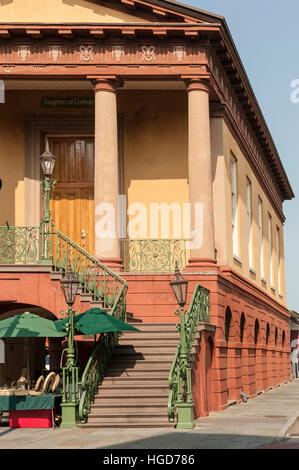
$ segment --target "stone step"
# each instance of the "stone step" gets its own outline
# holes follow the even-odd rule
[[[168,375],[155,376],[155,377],[149,375],[147,376],[128,376],[123,376],[119,377],[111,376],[105,376],[104,381],[103,379],[102,385],[115,384],[119,384],[123,386],[126,386],[126,384],[130,385],[130,386],[146,384],[152,384],[161,385],[168,384]]]
[[[157,331],[135,332],[125,332],[120,338],[121,340],[125,339],[126,341],[130,340],[134,342],[134,341],[138,339],[142,339],[142,341],[152,340],[155,339],[161,341],[165,339],[173,339],[178,340],[179,336],[177,332],[173,331],[163,331],[155,330]]]
[[[134,344],[135,348],[140,346],[145,347],[164,347],[168,346],[176,348],[178,345],[178,339],[174,338],[164,337],[158,338],[152,337],[148,338],[136,337],[136,339],[120,337],[119,340],[119,345],[122,346],[131,346]]]
[[[123,354],[129,354],[134,352],[137,354],[144,354],[148,355],[150,354],[157,355],[161,355],[168,354],[174,356],[177,348],[177,343],[172,345],[158,345],[144,344],[136,345],[136,343],[132,345],[119,344],[114,354],[120,355]]]
[[[141,417],[139,416],[145,417],[149,417],[153,416],[158,417],[168,418],[167,407],[161,408],[148,407],[146,410],[140,407],[135,409],[128,408],[130,409],[126,409],[108,408],[107,407],[104,409],[98,408],[94,410],[93,416],[105,417],[106,418],[111,416],[112,418],[119,417],[125,417],[132,416]]]
[[[130,370],[134,369],[135,370],[144,369],[148,370],[149,369],[164,368],[168,368],[169,371],[172,363],[172,359],[166,360],[158,360],[158,359],[155,361],[145,360],[141,361],[127,360],[111,360],[109,363],[109,369],[125,369]]]
[[[146,412],[158,413],[163,412],[163,413],[167,412],[167,404],[163,403],[159,404],[159,403],[152,404],[144,403],[128,403],[125,408],[121,408],[118,403],[112,403],[108,406],[100,401],[96,403],[91,404],[91,408],[94,413],[99,413],[103,414],[107,412],[108,413],[118,414],[124,412],[132,414],[136,412]]]
[[[165,354],[161,353],[156,353],[152,351],[153,352],[145,353],[138,353],[134,352],[130,353],[114,353],[111,358],[111,361],[122,361],[122,362],[126,361],[131,362],[135,361],[144,362],[152,361],[156,362],[158,361],[163,361],[172,362],[174,357],[174,354],[166,354],[165,350]]]
[[[161,377],[163,378],[168,377],[169,371],[170,373],[170,368],[168,367],[158,367],[156,368],[150,368],[146,369],[146,373],[144,368],[136,369],[131,369],[127,370],[121,369],[114,368],[116,369],[107,369],[107,371],[105,375],[107,377],[116,377],[127,376],[136,377],[141,376],[147,374],[153,378],[156,377]]]
[[[91,429],[102,428],[100,429],[113,428],[154,428],[152,429],[161,428],[174,428],[174,424],[172,423],[161,423],[158,419],[157,422],[146,422],[144,421],[140,423],[125,423],[127,422],[122,423],[118,422],[110,423],[109,422],[103,423],[97,423],[96,421],[91,423],[89,422],[85,424],[78,424],[77,427]],[[89,419],[90,421],[90,416]]]
[[[145,423],[162,424],[169,424],[167,413],[162,414],[146,414],[138,416],[139,415],[101,415],[95,414],[89,415],[88,420],[88,424],[96,423],[99,424],[112,424],[117,423],[121,424],[122,423],[126,423],[137,424],[147,422]]]
[[[174,323],[140,323],[137,328],[143,332],[146,331],[167,331],[174,332],[178,333],[176,329],[176,324]]]
[[[111,396],[111,394],[116,395],[128,397],[137,395],[142,395],[146,396],[153,395],[169,394],[169,386],[154,386],[148,385],[147,387],[143,385],[135,385],[133,386],[127,386],[127,387],[111,385],[111,386],[100,387],[97,395],[96,396],[100,398],[103,397]]]
[[[168,398],[168,393],[161,393],[156,395],[150,394],[142,394],[134,392],[134,394],[127,396],[120,395],[116,394],[107,396],[96,395],[94,399],[95,404],[100,401],[102,403],[108,405],[115,403],[119,403],[118,404],[120,408],[127,404],[135,404],[140,403],[144,404],[145,402],[150,405],[151,404],[164,404],[164,406],[167,406]]]

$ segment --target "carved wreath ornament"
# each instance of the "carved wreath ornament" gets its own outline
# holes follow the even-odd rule
[[[89,45],[81,45],[79,51],[80,49],[80,60],[86,62],[92,61],[93,59],[93,46]]]
[[[149,62],[155,60],[156,54],[156,46],[152,45],[148,46],[147,45],[143,45],[141,48],[142,54],[142,59],[147,61]]]

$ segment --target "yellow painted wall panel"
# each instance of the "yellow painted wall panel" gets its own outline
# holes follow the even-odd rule
[[[87,0],[52,0],[48,1],[32,0],[10,0],[10,1],[0,1],[0,23],[32,23],[36,22],[47,23],[72,23],[76,22],[83,23],[112,23],[135,22],[146,22],[146,20],[138,18],[133,15],[118,11],[95,3]]]

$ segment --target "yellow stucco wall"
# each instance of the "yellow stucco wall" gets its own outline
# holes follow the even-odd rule
[[[272,204],[263,190],[248,162],[224,121],[222,121],[223,131],[223,146],[225,161],[225,172],[223,176],[225,182],[226,192],[226,204],[225,211],[227,223],[227,243],[226,254],[228,264],[241,274],[250,280],[269,294],[275,297],[281,303],[286,304],[285,273],[283,242],[283,225],[275,211]],[[230,160],[231,152],[237,161],[237,197],[239,253],[240,260],[236,259],[233,254],[232,233],[231,179],[230,170]],[[250,271],[249,260],[248,237],[247,202],[246,197],[246,177],[251,181],[252,195],[251,201],[252,209],[252,232],[253,254],[253,268],[256,273]],[[262,201],[264,257],[264,283],[262,279],[260,264],[260,249],[258,215],[258,200],[259,196]],[[276,237],[276,227],[278,227],[280,232],[280,291],[278,291],[278,287]],[[270,278],[270,261],[269,244],[268,221],[268,213],[272,218],[272,273],[273,279],[271,285]]]
[[[135,91],[120,93],[118,110],[123,117],[124,140],[123,145],[125,163],[124,168],[124,191],[128,199],[128,205],[140,203],[145,207],[148,221],[146,235],[150,238],[155,238],[150,231],[151,216],[150,203],[165,203],[169,205],[176,203],[180,204],[181,222],[181,234],[179,238],[183,238],[183,203],[189,203],[188,177],[187,134],[187,97],[183,91]],[[169,231],[169,238],[176,238],[171,217]],[[129,223],[134,220],[135,215],[131,214],[128,218]],[[160,221],[157,234],[162,237]],[[132,228],[139,230],[133,223]]]
[[[95,22],[102,23],[143,22],[147,21],[128,14],[114,10],[87,0],[53,0],[49,1],[31,0],[0,0],[0,23],[19,23],[32,23],[37,22],[46,23],[72,23],[76,22],[85,23],[91,23]]]

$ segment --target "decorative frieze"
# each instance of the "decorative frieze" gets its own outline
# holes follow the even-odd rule
[[[21,44],[23,45],[17,45],[18,55],[19,59],[23,62],[26,62],[31,54],[30,45],[26,44]]]
[[[142,45],[141,48],[142,56],[142,60],[146,61],[147,62],[151,62],[155,61],[157,52],[157,47],[154,45]]]
[[[142,65],[146,66],[157,65],[169,66],[173,65],[184,66],[182,65],[198,66],[206,63],[205,58],[205,54],[201,47],[198,43],[175,44],[173,40],[168,40],[162,41],[159,45],[128,40],[124,40],[122,44],[118,43],[114,44],[108,41],[99,41],[83,44],[78,41],[73,41],[65,38],[61,43],[44,40],[28,42],[27,44],[17,44],[0,41],[0,65],[4,63],[20,64],[51,64],[64,66],[70,64],[85,65],[98,64],[121,65],[125,63],[127,65]]]
[[[62,58],[62,50],[60,45],[49,45],[49,58],[55,62],[59,61],[57,60]]]
[[[182,62],[182,61],[186,54],[186,49],[184,45],[174,45],[173,48],[173,54],[178,61],[178,62]]]
[[[94,54],[94,50],[92,45],[81,45],[79,49],[80,53],[80,60],[84,62],[89,62],[93,61]]]
[[[124,57],[125,53],[125,49],[123,45],[113,45],[111,46],[112,50],[112,58],[113,58],[117,61],[115,62],[120,62],[123,57]]]

